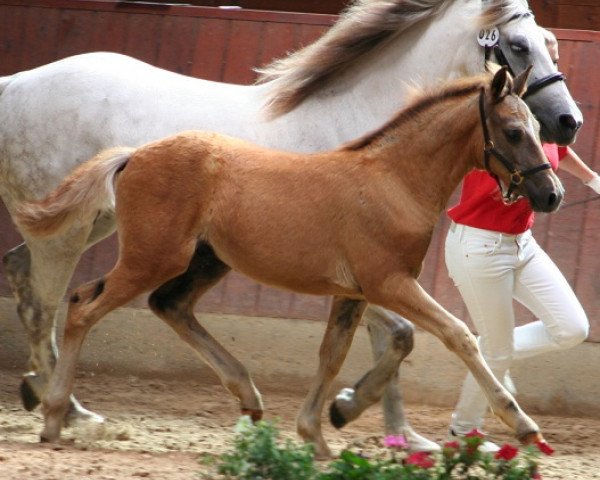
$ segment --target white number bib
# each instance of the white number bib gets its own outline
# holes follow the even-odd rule
[[[490,29],[484,29],[480,30],[477,38],[478,42],[481,46],[488,47],[492,47],[498,44],[500,35],[498,27],[494,27]]]

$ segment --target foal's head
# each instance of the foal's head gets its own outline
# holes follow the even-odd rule
[[[480,94],[480,111],[485,143],[483,159],[483,167],[490,171],[497,179],[505,200],[511,202],[522,196],[527,197],[533,209],[537,211],[550,212],[556,210],[561,203],[564,192],[560,181],[552,170],[542,149],[539,137],[539,125],[521,98],[526,89],[527,78],[530,68],[512,80],[505,67],[496,72],[489,85]]]

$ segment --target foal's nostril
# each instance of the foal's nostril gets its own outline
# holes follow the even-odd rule
[[[548,198],[548,205],[549,207],[553,207],[556,204],[558,197],[555,193],[551,193]]]
[[[559,121],[560,125],[571,130],[576,131],[582,126],[582,121],[578,120],[576,120],[573,116],[573,115],[568,114],[564,114],[559,116]]]

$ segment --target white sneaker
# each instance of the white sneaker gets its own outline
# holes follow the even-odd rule
[[[500,450],[500,447],[495,443],[491,441],[486,440],[485,439],[478,449],[482,453],[494,453]],[[449,441],[456,441],[458,440],[463,436],[455,434],[451,428],[448,437]]]

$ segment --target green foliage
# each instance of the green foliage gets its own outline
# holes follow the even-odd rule
[[[236,426],[237,434],[234,444],[234,451],[223,455],[218,470],[229,478],[234,478],[242,480],[314,480],[317,472],[314,462],[314,455],[312,446],[307,444],[298,445],[288,440],[283,447],[277,444],[278,433],[275,426],[266,422],[259,422],[254,426],[246,416]]]
[[[339,458],[331,462],[320,470],[315,467],[313,449],[308,445],[299,445],[289,440],[282,445],[277,444],[278,430],[272,423],[260,422],[254,425],[246,417],[237,424],[233,451],[222,456],[217,461],[218,471],[228,479],[251,480],[457,480],[516,480],[541,479],[538,473],[536,459],[539,452],[531,448],[519,453],[517,448],[505,444],[496,455],[481,452],[477,449],[484,441],[484,436],[475,430],[459,441],[446,443],[440,453],[434,455],[422,452],[408,453],[394,449],[388,450],[388,455],[382,458],[370,459],[348,450],[342,452]]]

